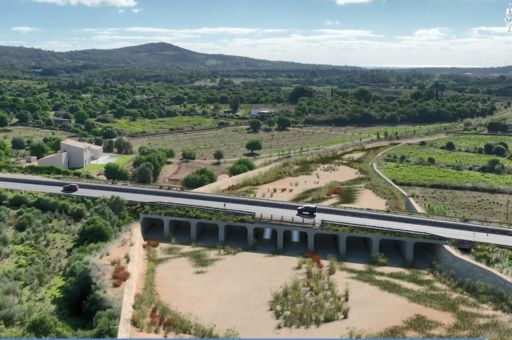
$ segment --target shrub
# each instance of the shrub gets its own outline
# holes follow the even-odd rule
[[[19,207],[30,204],[29,203],[28,199],[25,195],[21,194],[15,194],[9,199],[8,203],[10,207],[18,208]]]
[[[29,148],[30,152],[30,153],[32,156],[36,156],[38,159],[43,157],[48,154],[50,150],[46,144],[42,142],[35,142],[37,143],[32,143]]]
[[[182,159],[185,160],[194,160],[196,159],[196,155],[194,151],[190,150],[183,150],[182,153]]]
[[[255,169],[255,165],[254,162],[249,159],[245,158],[242,158],[237,161],[230,167],[228,172],[230,176],[235,176]]]
[[[220,162],[224,157],[224,153],[220,150],[216,150],[213,155],[214,159],[216,159],[219,164],[220,164]]]
[[[111,240],[114,234],[113,230],[110,224],[98,216],[92,216],[85,221],[81,226],[78,233],[78,244],[87,244],[92,243],[107,242]]]
[[[189,189],[193,189],[215,182],[217,178],[215,172],[210,169],[206,168],[201,168],[194,171],[190,174],[185,177],[183,181],[184,186]]]
[[[136,182],[148,184],[153,182],[154,180],[154,175],[153,177],[154,169],[152,163],[146,162],[147,163],[143,163],[138,167],[136,168],[135,173],[135,178]]]
[[[125,181],[129,179],[129,172],[121,166],[119,164],[113,163],[109,163],[105,165],[104,170],[105,177],[110,180],[118,180]]]
[[[455,148],[455,144],[451,141],[449,141],[445,144],[444,148],[449,151],[454,151],[456,147]]]
[[[250,129],[255,133],[259,132],[259,129],[260,131],[262,125],[260,121],[256,119],[254,119],[249,122]]]
[[[288,117],[280,116],[279,116],[277,120],[277,125],[279,130],[287,130],[291,125],[291,121]]]
[[[36,337],[40,338],[47,337],[55,337],[59,338],[68,337],[68,331],[64,325],[55,316],[44,313],[39,313],[33,315],[29,320],[25,328],[28,333],[32,334]]]
[[[94,317],[93,324],[94,329],[93,334],[94,338],[117,338],[119,319],[119,315],[112,309],[98,311]]]

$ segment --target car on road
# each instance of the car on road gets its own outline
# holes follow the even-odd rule
[[[75,192],[79,190],[79,185],[77,184],[67,184],[63,186],[62,191],[65,192]]]
[[[316,217],[317,207],[316,205],[305,205],[303,206],[299,206],[297,209],[297,214],[300,216],[312,218]]]

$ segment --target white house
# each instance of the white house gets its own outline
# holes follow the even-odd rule
[[[89,165],[92,161],[100,158],[103,154],[103,148],[92,144],[80,142],[71,139],[67,139],[61,142],[61,147],[59,152],[45,157],[38,160],[38,165],[52,165],[66,169],[72,169],[83,168]]]

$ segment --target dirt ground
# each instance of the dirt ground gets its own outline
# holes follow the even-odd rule
[[[309,175],[305,175],[294,177],[289,177],[260,186],[256,192],[256,197],[276,200],[287,201],[291,200],[300,193],[310,189],[321,187],[333,181],[345,182],[360,177],[359,171],[349,167],[343,166],[338,166],[334,169],[330,166],[320,168]]]
[[[199,168],[205,167],[210,169],[214,171],[218,176],[225,174],[226,170],[222,165],[218,165],[208,161],[201,161],[195,160],[197,161],[184,162],[186,161],[177,161],[167,165],[164,168],[156,183],[156,184],[161,185],[180,185],[182,180],[189,174],[195,170]]]
[[[289,256],[272,256],[265,254],[244,252],[236,255],[226,256],[212,266],[207,268],[205,273],[196,274],[196,269],[191,266],[187,259],[182,258],[171,260],[160,265],[157,270],[156,277],[157,290],[162,300],[176,310],[196,317],[205,324],[212,324],[221,329],[233,328],[238,331],[241,337],[307,337],[322,338],[346,336],[350,329],[364,330],[365,333],[380,331],[388,327],[401,324],[404,320],[417,314],[445,323],[452,322],[452,315],[412,303],[402,297],[384,292],[373,286],[351,279],[349,274],[339,271],[332,277],[341,293],[347,283],[350,289],[350,311],[348,319],[324,324],[319,327],[303,328],[277,328],[278,323],[269,309],[269,303],[273,292],[288,281],[296,272],[297,258]],[[365,265],[355,264],[346,265],[361,270]],[[393,268],[394,272],[403,269]]]

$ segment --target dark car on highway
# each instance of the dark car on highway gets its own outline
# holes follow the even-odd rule
[[[317,206],[315,205],[305,205],[297,208],[297,214],[304,217],[314,218],[316,215],[317,210]]]
[[[79,185],[77,184],[67,184],[63,186],[62,190],[65,192],[75,192],[79,190]]]

